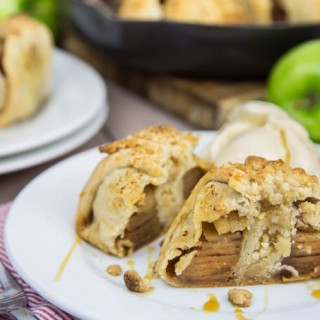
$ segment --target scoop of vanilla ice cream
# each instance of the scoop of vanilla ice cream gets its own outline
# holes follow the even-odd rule
[[[320,179],[320,163],[316,148],[309,138],[307,131],[284,111],[273,104],[261,101],[253,101],[242,104],[237,107],[230,113],[226,122],[222,128],[218,131],[218,135],[209,143],[203,151],[203,155],[206,160],[217,166],[230,162],[243,162],[248,155],[260,156],[270,160],[282,159],[292,167],[301,167],[309,174],[316,175]]]

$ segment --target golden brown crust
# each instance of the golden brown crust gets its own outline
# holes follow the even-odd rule
[[[6,126],[14,122],[25,119],[33,115],[39,108],[41,104],[48,96],[51,86],[52,68],[51,64],[52,58],[53,41],[51,33],[47,27],[33,19],[23,15],[16,15],[1,23],[0,27],[1,57],[1,62],[5,84],[5,98],[1,108],[0,117],[0,127]]]
[[[160,235],[162,231],[167,229],[173,218],[181,208],[185,197],[184,178],[187,173],[198,167],[203,173],[208,167],[191,153],[199,139],[191,134],[180,133],[168,126],[152,126],[99,149],[109,154],[96,167],[81,194],[76,217],[76,228],[79,235],[84,239],[106,252],[122,257],[131,253]]]
[[[239,285],[280,282],[285,280],[276,276],[285,271],[291,273],[290,282],[302,276],[309,277],[314,275],[314,265],[309,263],[313,267],[309,270],[301,267],[295,256],[298,249],[291,243],[298,229],[300,238],[306,238],[303,232],[318,232],[320,225],[320,186],[316,177],[307,175],[302,168],[292,169],[282,161],[269,161],[256,157],[248,157],[244,164],[228,164],[211,170],[199,181],[179,214],[174,220],[165,238],[156,267],[160,276],[170,284],[178,286],[208,286]],[[304,247],[310,247],[312,242],[310,238],[307,243],[299,243]],[[319,256],[314,257],[315,264],[319,262]],[[291,265],[286,261],[292,257]],[[313,250],[317,250],[315,244]]]
[[[247,8],[250,21],[254,23],[263,23],[261,24],[276,22],[303,23],[312,23],[320,21],[320,0],[310,0],[306,1],[296,0],[246,0],[247,4]]]
[[[164,18],[170,20],[191,23],[195,23],[212,25],[217,24],[241,24],[245,23],[264,24],[268,24],[285,21],[293,23],[312,23],[320,21],[320,0],[310,0],[306,1],[296,0],[196,0],[165,0],[161,6],[161,0],[122,0],[120,5],[119,16],[126,19],[149,20],[156,20]]]
[[[246,6],[248,14],[248,19],[251,23],[264,24],[269,24],[273,23],[273,17],[272,13],[273,9],[273,1],[271,0],[246,0]]]
[[[162,8],[160,4],[159,0],[122,0],[119,9],[118,13],[120,17],[127,19],[148,20],[160,20],[163,16]]]
[[[5,77],[2,71],[0,71],[0,118],[1,116],[1,112],[3,108],[4,110],[6,98],[6,94],[7,86]],[[0,50],[0,56],[1,54],[1,48]]]
[[[296,0],[279,0],[283,8],[286,15],[286,20],[293,23],[305,23],[320,22],[320,0],[310,0],[306,1]]]
[[[157,150],[154,144],[155,143],[161,144],[166,143],[176,143],[182,146],[185,140],[193,145],[195,145],[198,141],[200,139],[191,133],[185,133],[179,132],[174,128],[170,126],[163,125],[161,126],[151,126],[126,137],[125,139],[116,141],[112,143],[102,146],[100,146],[99,151],[111,154],[116,152],[122,149],[137,147],[142,147],[150,154],[154,154]]]
[[[108,274],[109,274],[116,277],[117,276],[121,275],[122,271],[122,269],[120,265],[116,264],[117,265],[109,265],[106,270]]]
[[[232,0],[199,0],[195,1],[191,0],[167,0],[164,4],[164,11],[165,17],[169,20],[173,20],[192,23],[209,24],[240,24],[248,22],[246,7],[243,2]]]

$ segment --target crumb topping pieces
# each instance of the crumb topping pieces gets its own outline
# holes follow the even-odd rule
[[[141,278],[141,277],[137,271],[133,270],[127,270],[124,274],[124,281],[126,286],[130,291],[138,293],[144,293],[150,290],[150,286],[149,282],[148,282]]]
[[[234,305],[238,307],[248,307],[251,305],[253,297],[253,295],[250,291],[245,289],[241,289],[233,288],[228,291],[228,300]]]
[[[116,264],[114,265],[109,265],[106,270],[107,273],[113,276],[117,276],[121,275],[122,271],[122,269],[120,265]]]

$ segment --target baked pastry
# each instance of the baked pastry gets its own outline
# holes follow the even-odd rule
[[[183,287],[204,287],[259,284],[264,283],[276,283],[306,279],[320,276],[320,186],[317,177],[308,175],[300,168],[292,169],[281,160],[270,161],[257,157],[248,157],[244,164],[228,164],[214,168],[205,174],[195,187],[179,214],[177,215],[167,233],[156,265],[156,269],[161,278],[171,285]]]
[[[119,16],[126,19],[145,20],[158,20],[163,18],[163,13],[161,5],[159,0],[122,0],[119,7],[118,12]]]
[[[168,126],[152,126],[127,137],[122,140],[100,147],[100,151],[109,154],[96,167],[84,188],[81,194],[76,217],[76,229],[80,237],[107,253],[121,257],[129,255],[134,251],[152,241],[168,228],[174,217],[179,211],[194,185],[209,167],[191,152],[199,139],[190,133],[181,133]]]
[[[305,1],[297,0],[196,0],[130,0],[122,0],[120,4],[119,15],[124,18],[148,20],[156,20],[164,18],[170,20],[190,23],[209,24],[241,24],[245,23],[252,24],[269,24],[277,22],[307,23],[320,22],[320,0],[309,0]]]
[[[233,0],[196,0],[198,1],[190,0],[166,0],[164,3],[164,14],[166,19],[184,22],[207,24],[239,24],[248,22],[246,7],[243,1]]]
[[[286,19],[287,21],[295,23],[314,22],[320,22],[320,0],[307,0],[303,1],[299,0],[278,0],[282,6],[285,13]]]
[[[43,102],[48,97],[50,89],[52,74],[52,57],[53,41],[51,33],[45,25],[33,19],[23,15],[18,15],[10,18],[0,24],[0,62],[1,66],[0,77],[0,128],[15,122],[25,119],[35,114]]]
[[[249,13],[250,21],[256,23],[269,23],[278,22],[301,23],[305,23],[320,22],[320,0],[309,0],[305,1],[297,0],[244,0],[247,1],[248,6],[247,8]]]
[[[274,19],[278,19],[278,17],[280,18],[279,14],[281,9],[277,8],[273,2],[272,0],[245,0],[247,3],[248,20],[252,23],[263,24],[268,24],[273,23]],[[274,12],[275,14],[272,13]]]

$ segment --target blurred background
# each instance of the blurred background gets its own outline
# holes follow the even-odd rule
[[[297,1],[259,1],[248,0],[252,5],[251,12],[242,12],[241,8],[224,5],[230,1],[214,1],[221,6],[213,9],[217,15],[204,14],[197,6],[184,13],[179,10],[179,0],[167,1],[153,0],[139,1],[146,4],[143,10],[134,4],[135,0],[127,1],[127,7],[121,7],[125,1],[105,0],[36,0],[0,1],[0,15],[1,19],[18,12],[25,12],[47,24],[55,35],[56,44],[90,63],[106,77],[126,87],[153,102],[158,106],[176,114],[204,129],[216,129],[220,127],[230,109],[239,102],[254,99],[264,99],[266,95],[266,87],[265,82],[272,67],[279,57],[289,49],[300,43],[320,36],[320,11],[305,9],[306,4],[316,5],[314,0],[305,2]]]

